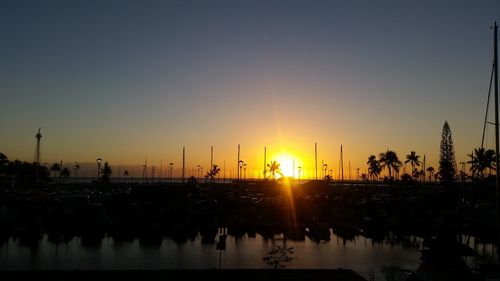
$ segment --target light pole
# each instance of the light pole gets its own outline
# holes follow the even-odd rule
[[[462,180],[462,182],[465,181],[465,166],[466,162],[460,162],[461,166],[461,174],[460,176]]]
[[[298,166],[298,179],[300,185],[300,180],[302,167],[300,166]]]
[[[359,182],[359,174],[360,168],[358,168],[356,169],[357,173],[357,179]]]
[[[173,165],[174,165],[171,161],[169,164],[170,172],[169,177],[171,183],[172,181],[172,175]]]
[[[98,181],[100,179],[100,175],[102,160],[101,158],[97,158],[96,160],[97,168],[97,177]]]
[[[245,163],[243,164],[244,176],[244,180],[246,180],[246,170],[247,164]]]
[[[243,160],[239,160],[238,172],[238,176],[240,177],[238,179],[239,181],[242,173],[241,172],[244,161]]]
[[[154,179],[156,167],[154,166],[152,166],[152,183],[154,183]]]

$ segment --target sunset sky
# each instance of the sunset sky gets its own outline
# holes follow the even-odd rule
[[[495,0],[473,1],[423,1],[419,0],[395,1],[293,1],[188,1],[89,1],[22,1],[0,1],[0,150],[11,159],[33,160],[36,129],[42,127],[42,162],[94,162],[98,156],[114,165],[142,165],[146,156],[150,165],[173,162],[180,167],[183,146],[187,147],[187,167],[210,166],[210,146],[214,145],[215,163],[236,169],[237,145],[241,143],[241,158],[248,163],[248,170],[262,171],[264,145],[268,151],[268,160],[280,159],[279,154],[287,154],[307,171],[313,170],[314,142],[318,143],[318,158],[337,171],[341,143],[344,149],[344,165],[365,170],[368,156],[390,149],[397,152],[402,161],[411,150],[426,156],[428,166],[438,167],[439,147],[443,122],[448,119],[455,144],[457,162],[466,160],[466,154],[480,145],[493,53],[493,33],[489,26],[500,19],[500,2]],[[486,144],[492,148],[494,134],[490,125]]]

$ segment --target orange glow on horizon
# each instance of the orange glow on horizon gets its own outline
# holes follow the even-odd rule
[[[270,158],[271,161],[275,161],[279,163],[280,165],[280,169],[284,177],[290,177],[297,178],[298,176],[298,171],[299,163],[301,163],[300,159],[296,157],[291,153],[287,152],[282,152]]]

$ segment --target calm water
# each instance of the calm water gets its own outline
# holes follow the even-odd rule
[[[137,238],[131,242],[116,242],[111,238],[104,238],[99,247],[90,247],[82,245],[80,238],[75,238],[66,243],[56,244],[48,241],[47,236],[43,237],[36,251],[32,251],[18,242],[11,239],[0,247],[0,270],[25,270],[29,269],[46,270],[116,270],[139,269],[147,270],[168,269],[205,269],[218,268],[219,254],[215,243],[203,243],[200,236],[181,244],[165,238],[159,245],[144,245]],[[317,243],[307,237],[301,241],[286,240],[286,246],[294,249],[291,261],[282,263],[286,268],[297,269],[330,269],[343,268],[352,269],[367,279],[372,272],[377,280],[385,280],[383,268],[391,265],[415,271],[420,264],[420,250],[423,239],[412,237],[408,239],[409,243],[391,243],[387,241],[383,243],[374,243],[369,239],[359,236],[352,240],[344,240],[332,233],[330,241]],[[276,236],[272,239],[265,239],[258,234],[254,237],[245,236],[238,238],[227,236],[227,249],[221,252],[222,268],[272,268],[263,259],[276,246],[282,246],[285,240],[280,236]],[[481,255],[480,260],[492,262],[495,258],[493,244],[474,248]],[[472,266],[476,261],[469,257],[468,263]]]
[[[68,270],[77,269],[81,270],[148,269],[203,269],[218,268],[219,254],[214,243],[208,244],[202,243],[201,236],[197,236],[194,240],[179,244],[169,239],[164,239],[160,245],[150,246],[145,246],[136,239],[132,242],[116,242],[111,238],[105,238],[99,247],[87,247],[82,245],[80,239],[76,238],[66,243],[53,244],[44,236],[40,243],[37,251],[32,251],[28,248],[11,239],[0,248],[0,270],[50,269],[55,270],[59,269]],[[413,239],[413,246],[403,247],[400,243],[391,245],[390,243],[372,244],[371,240],[358,235],[353,241],[345,241],[333,234],[330,241],[317,243],[306,237],[303,241],[286,240],[286,246],[294,249],[291,261],[282,263],[286,268],[326,269],[345,268],[352,269],[366,278],[373,271],[377,280],[384,280],[382,268],[391,265],[396,265],[406,269],[415,270],[420,264],[420,251],[421,240],[417,238]],[[258,234],[254,237],[243,236],[239,239],[228,235],[226,251],[222,251],[222,268],[271,268],[263,259],[274,246],[283,244],[282,236],[277,236],[273,239],[265,239]]]

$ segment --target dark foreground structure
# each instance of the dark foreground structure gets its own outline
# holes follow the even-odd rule
[[[279,270],[275,269],[263,270],[217,270],[179,270],[137,271],[8,271],[0,273],[2,280],[52,280],[54,281],[63,280],[81,281],[96,280],[195,280],[199,281],[203,280],[232,281],[236,280],[241,281],[255,281],[270,280],[274,281],[285,280],[291,281],[298,280],[319,280],[342,281],[367,281],[365,279],[353,271],[344,269],[328,270]]]

